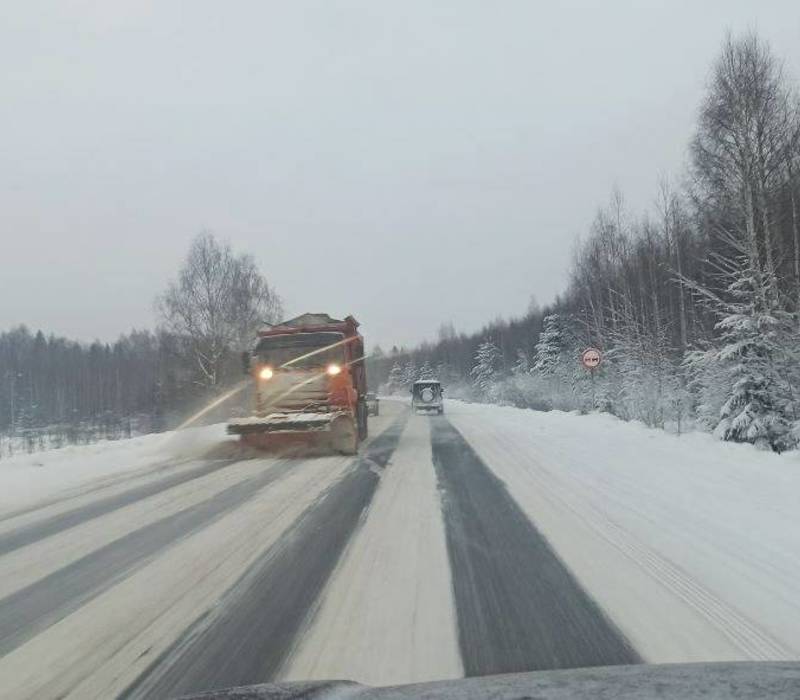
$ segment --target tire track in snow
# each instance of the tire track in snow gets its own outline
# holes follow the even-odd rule
[[[389,467],[383,475],[362,527],[355,533],[325,589],[315,613],[280,674],[280,681],[344,678],[371,686],[379,686],[463,677],[449,563],[436,476],[430,458],[430,419],[411,416]]]
[[[554,475],[546,481],[530,472],[529,477],[540,489],[577,519],[582,521],[597,534],[666,588],[694,609],[725,635],[752,660],[791,660],[797,658],[795,654],[756,623],[714,594],[677,565],[637,539],[600,511],[585,498],[578,504],[575,500],[574,488],[566,489]],[[503,441],[498,439],[496,445],[498,449],[509,452]]]
[[[4,533],[0,535],[0,556],[43,539],[52,535],[136,502],[147,498],[166,490],[206,476],[239,460],[237,458],[207,462],[196,468],[166,477],[113,495],[100,498],[90,503]]]
[[[219,688],[258,683],[273,679],[288,658],[296,641],[347,544],[355,532],[371,502],[384,469],[396,448],[408,417],[406,413],[366,446],[366,455],[355,460],[350,471],[307,509],[279,542],[268,550],[221,598],[219,604],[196,622],[123,693],[124,698],[161,698]]]
[[[189,458],[172,458],[120,473],[113,474],[93,480],[88,483],[75,485],[61,492],[15,510],[7,510],[0,514],[0,525],[12,520],[21,519],[52,508],[71,501],[80,499],[105,490],[110,490],[129,482],[145,479],[164,471],[185,465],[193,460]]]
[[[67,615],[129,575],[132,570],[141,565],[171,544],[206,526],[231,510],[240,506],[297,464],[297,460],[282,460],[272,464],[263,472],[229,487],[207,500],[136,530],[114,541],[8,596],[0,601],[0,656],[4,655]],[[214,469],[222,468],[223,463],[214,463]]]
[[[502,484],[446,418],[432,418],[432,454],[442,494],[448,549],[451,565],[462,658],[467,676],[549,669],[639,663],[641,659],[618,629],[608,620],[599,607],[580,586]]]

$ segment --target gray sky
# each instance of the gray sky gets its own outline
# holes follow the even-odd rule
[[[77,338],[110,340],[126,330],[155,324],[152,301],[178,267],[191,238],[205,228],[254,255],[285,300],[288,312],[318,311],[357,315],[369,340],[388,346],[431,338],[441,321],[452,320],[459,330],[474,330],[492,317],[522,313],[531,295],[546,303],[564,287],[570,250],[616,182],[634,211],[652,204],[659,172],[680,176],[705,77],[726,30],[754,27],[767,38],[795,76],[800,76],[800,7],[795,0],[751,2],[504,2],[362,1],[220,2],[3,0],[0,39],[0,329],[19,323]]]

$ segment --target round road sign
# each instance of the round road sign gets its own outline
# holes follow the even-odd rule
[[[581,361],[584,366],[589,369],[594,369],[600,365],[602,358],[601,352],[597,348],[591,347],[583,351],[581,355]]]

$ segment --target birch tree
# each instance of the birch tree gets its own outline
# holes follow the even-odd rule
[[[244,254],[236,255],[229,244],[219,242],[211,233],[203,233],[194,239],[176,280],[170,283],[166,291],[158,300],[157,305],[165,328],[181,339],[197,371],[198,382],[212,389],[220,385],[225,364],[235,352],[249,347],[259,327],[279,320],[281,309],[280,300],[258,268],[252,256]]]

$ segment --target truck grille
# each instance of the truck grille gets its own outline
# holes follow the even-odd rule
[[[271,379],[261,384],[260,391],[261,407],[264,413],[307,411],[325,411],[330,409],[328,386],[328,379],[326,375],[316,371],[298,371],[284,372],[278,371]]]

